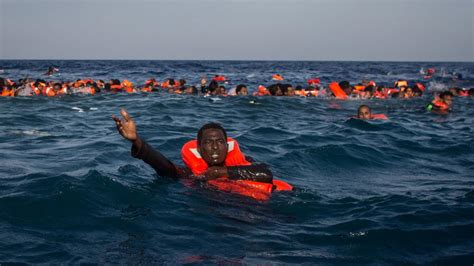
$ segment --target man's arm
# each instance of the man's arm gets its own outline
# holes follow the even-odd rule
[[[266,164],[254,164],[256,165],[245,166],[241,166],[227,167],[227,170],[229,179],[238,180],[245,180],[261,182],[268,183],[272,183],[273,179],[273,175],[272,173]]]
[[[232,180],[246,180],[267,183],[272,183],[273,179],[273,175],[272,173],[266,164],[253,164],[255,165],[243,166],[219,167],[211,167],[206,171],[204,175],[206,179],[215,179],[220,177],[225,176]]]
[[[137,137],[137,140],[133,142],[131,150],[131,155],[134,157],[142,160],[148,164],[156,171],[158,175],[167,177],[176,178],[181,177],[185,174],[184,170],[176,166],[168,159],[162,154],[154,149],[147,143],[139,137]]]
[[[131,152],[133,157],[141,159],[154,168],[158,175],[163,176],[175,178],[185,175],[186,171],[177,167],[169,160],[163,155],[159,152],[155,150],[148,144],[138,136],[135,123],[124,108],[120,112],[124,119],[119,119],[113,115],[112,117],[116,124],[118,132],[126,139],[132,142],[132,147]]]

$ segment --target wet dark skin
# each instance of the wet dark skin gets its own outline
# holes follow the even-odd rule
[[[203,131],[201,141],[196,148],[209,167],[203,175],[197,176],[193,176],[194,179],[209,180],[221,177],[226,176],[232,179],[239,179],[252,180],[262,182],[271,182],[272,178],[271,172],[264,164],[247,166],[236,166],[228,167],[224,166],[225,160],[227,156],[228,145],[223,131],[219,129],[210,128]],[[159,175],[171,177],[188,178],[192,176],[192,171],[188,168],[184,168],[176,166],[159,152],[155,150],[139,137],[137,133],[136,124],[125,109],[121,109],[120,113],[123,118],[121,119],[113,115],[112,117],[121,136],[132,143],[132,155],[143,160],[154,168]]]
[[[225,160],[227,155],[228,145],[224,135],[222,131],[217,129],[208,129],[203,131],[202,139],[197,148],[198,151],[209,166],[209,167],[205,174],[208,179],[213,179],[217,178],[221,176],[227,176],[227,169],[224,165]]]

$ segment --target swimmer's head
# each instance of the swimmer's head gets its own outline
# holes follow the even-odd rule
[[[446,92],[442,92],[439,96],[440,99],[449,107],[451,107],[453,102],[452,103],[453,99],[453,94],[449,91],[444,91]]]
[[[449,88],[449,92],[451,92],[453,96],[457,96],[460,89],[461,88],[451,87],[453,88]]]
[[[210,166],[222,166],[224,163],[228,152],[227,135],[225,130],[220,124],[216,123],[209,123],[204,125],[199,129],[197,137],[197,150],[201,155],[204,161]]]
[[[239,84],[236,88],[236,94],[239,95],[248,95],[248,90],[246,86],[242,84]]]
[[[194,86],[189,86],[185,88],[184,93],[187,94],[197,94],[198,92],[197,88]]]
[[[289,87],[285,87],[284,90],[284,95],[287,96],[294,96],[295,94],[295,89],[291,86],[287,86]]]
[[[371,117],[371,111],[369,106],[365,105],[361,105],[358,109],[358,113],[357,118],[362,119],[370,119]]]
[[[61,90],[62,86],[61,83],[55,83],[53,86],[53,90],[57,91]]]

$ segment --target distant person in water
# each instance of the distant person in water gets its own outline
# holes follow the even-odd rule
[[[371,109],[369,106],[365,105],[360,105],[362,106],[359,106],[356,118],[366,120],[388,120],[388,117],[384,114],[373,114]]]
[[[161,176],[175,178],[186,178],[193,177],[202,180],[210,180],[219,178],[224,176],[232,180],[244,180],[261,182],[266,183],[272,183],[273,179],[272,173],[265,164],[252,164],[248,161],[252,161],[249,157],[245,157],[246,165],[228,166],[226,159],[230,150],[225,129],[220,125],[216,123],[210,123],[206,124],[199,129],[197,136],[197,146],[195,151],[199,157],[205,161],[207,168],[202,175],[197,176],[193,175],[194,170],[187,167],[179,167],[173,163],[158,151],[154,149],[141,138],[137,132],[135,123],[125,109],[121,109],[122,120],[113,115],[112,117],[116,124],[118,132],[122,135],[122,137],[132,143],[131,153],[133,157],[141,159],[148,164]]]
[[[51,66],[47,69],[49,70],[45,73],[44,74],[44,75],[51,76],[56,72],[60,71],[59,70],[59,69],[52,66]]]
[[[431,111],[444,113],[450,111],[453,103],[453,97],[454,95],[449,91],[445,91],[438,95],[440,96],[435,96],[434,100],[424,108],[426,108],[426,110]]]
[[[237,84],[236,91],[236,95],[243,96],[248,95],[248,90],[247,86],[243,85],[244,84],[239,84],[238,86]]]

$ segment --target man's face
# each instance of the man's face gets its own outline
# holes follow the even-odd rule
[[[206,162],[210,166],[218,166],[223,165],[227,155],[228,147],[227,142],[222,131],[218,129],[207,129],[203,131],[201,142],[198,145],[198,150],[202,157]]]
[[[248,95],[248,89],[246,87],[242,87],[238,94],[239,95]]]
[[[365,107],[361,107],[360,109],[359,107],[358,114],[358,118],[361,119],[370,119],[371,115],[371,113],[369,109],[370,108]]]
[[[443,99],[444,103],[450,107],[452,104],[452,97],[449,95],[447,95],[443,97]]]

